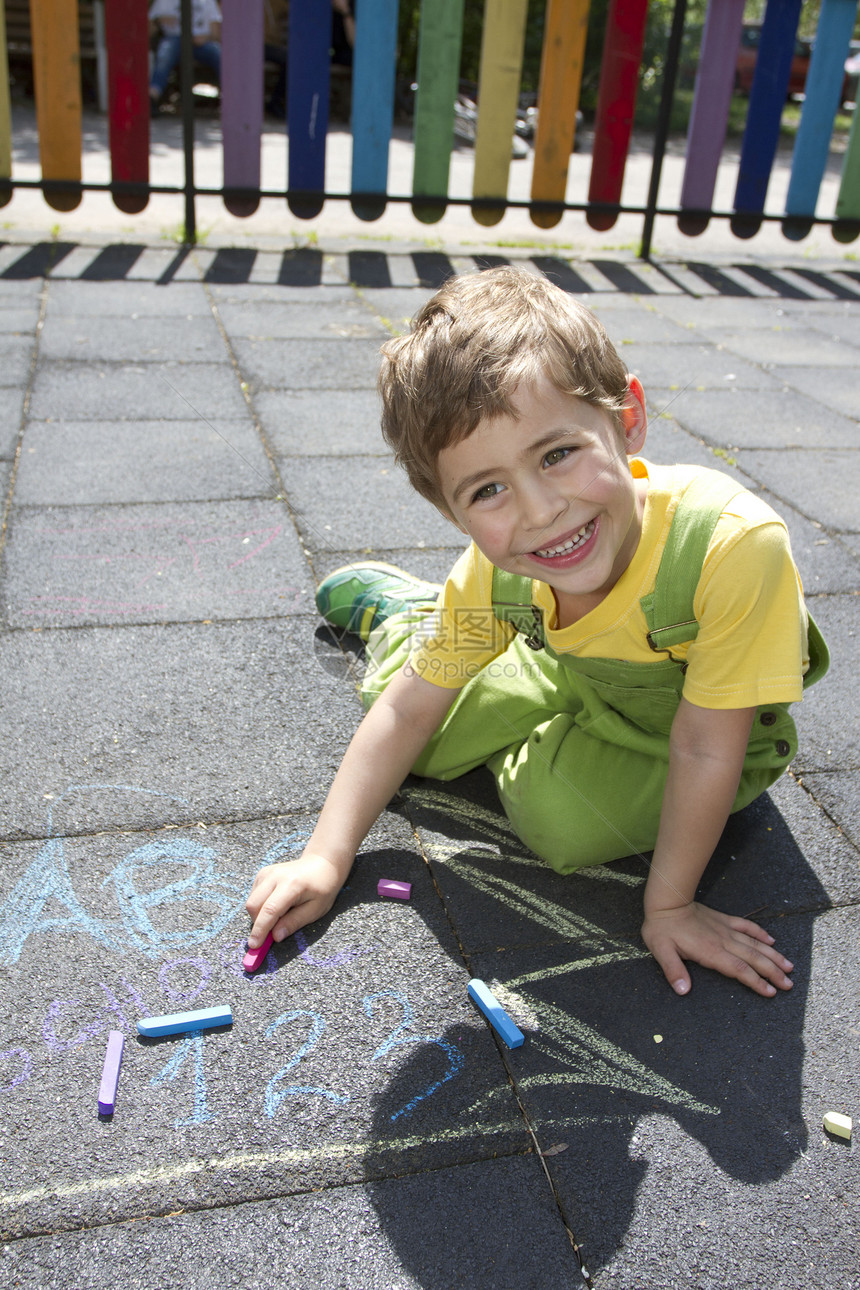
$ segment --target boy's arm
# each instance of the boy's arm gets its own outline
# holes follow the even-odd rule
[[[692,984],[683,960],[691,960],[735,978],[762,995],[770,996],[793,985],[787,974],[794,966],[773,948],[774,940],[765,930],[749,920],[726,915],[694,901],[696,888],[727,821],[737,790],[755,709],[714,710],[701,708],[682,698],[671,730],[668,774],[657,841],[644,897],[643,939],[677,993],[685,994]]]
[[[334,780],[313,833],[299,860],[266,866],[257,875],[246,907],[254,922],[248,941],[249,949],[258,947],[270,931],[278,942],[328,912],[347,876],[357,851],[372,825],[395,793],[460,691],[456,689],[444,689],[424,680],[407,664],[393,679],[364,718],[349,745]]]

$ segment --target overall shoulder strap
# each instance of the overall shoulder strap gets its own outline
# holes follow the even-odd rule
[[[648,626],[648,643],[655,652],[664,652],[672,646],[694,639],[700,629],[693,610],[694,598],[710,540],[722,512],[731,499],[744,490],[741,484],[719,471],[703,468],[688,483],[678,500],[656,578],[654,590],[640,601]]]
[[[493,611],[498,620],[511,623],[515,630],[523,635],[527,644],[534,650],[545,648],[545,639],[542,614],[532,601],[532,582],[526,575],[516,575],[494,566],[492,589]]]

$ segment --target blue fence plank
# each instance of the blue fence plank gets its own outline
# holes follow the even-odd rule
[[[760,228],[768,184],[778,144],[782,113],[787,96],[791,67],[802,0],[769,0],[762,28],[749,104],[748,117],[743,139],[734,205],[736,213],[731,220],[731,228],[737,237],[752,237]]]
[[[823,0],[806,86],[806,93],[794,150],[783,231],[788,238],[799,240],[811,230],[822,179],[824,175],[835,118],[840,104],[844,67],[857,14],[857,0]]]
[[[398,0],[364,0],[357,10],[355,43],[353,57],[352,114],[353,153],[351,206],[357,217],[366,220],[375,220],[385,211],[389,150],[393,122],[398,14]],[[383,194],[375,200],[370,200],[362,194]]]
[[[288,188],[287,200],[291,212],[301,219],[312,219],[323,209],[323,197],[311,197],[302,194],[325,192],[325,163],[329,110],[331,22],[330,0],[302,0],[290,5],[288,55]]]

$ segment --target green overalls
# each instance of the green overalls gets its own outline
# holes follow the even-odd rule
[[[493,611],[518,630],[509,648],[465,686],[413,769],[416,774],[447,781],[486,763],[495,776],[500,798],[514,829],[527,846],[561,873],[654,849],[668,767],[669,733],[681,696],[686,664],[672,656],[671,648],[696,637],[693,601],[710,539],[722,511],[741,486],[718,471],[698,473],[678,501],[652,593],[641,600],[655,661],[646,663],[556,655],[546,643],[540,611],[531,603],[531,580],[496,569],[493,581]],[[757,710],[733,812],[750,803],[782,774],[797,751],[797,732],[787,704],[766,704]],[[408,656],[417,616],[412,612],[389,619],[372,635],[368,650],[374,666],[365,679],[361,694],[368,708]],[[810,666],[803,687],[823,677],[830,662],[826,646],[811,617],[809,621]]]

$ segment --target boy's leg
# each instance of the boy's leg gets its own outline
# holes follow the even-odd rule
[[[667,773],[667,762],[662,757],[596,739],[567,712],[558,713],[536,727],[522,744],[499,753],[488,763],[495,776],[500,799],[513,828],[527,846],[561,874],[654,849]],[[661,736],[654,736],[656,753]]]
[[[495,776],[501,802],[518,836],[559,873],[653,849],[667,771],[668,741],[662,736],[638,731],[639,748],[608,742],[588,732],[594,723],[595,696],[584,697],[583,682],[553,655],[529,649],[519,635],[507,650],[465,687],[412,770],[417,775],[448,781],[486,764]],[[429,604],[389,618],[373,632],[368,643],[368,670],[360,688],[365,706],[369,707],[408,658],[415,638],[433,607]],[[618,718],[621,741],[626,733],[622,718]]]
[[[502,750],[516,749],[526,741],[533,730],[558,712],[557,660],[545,654],[537,655],[518,636],[502,655],[487,666],[465,686],[412,770],[417,775],[447,781],[487,763]],[[368,667],[361,686],[361,698],[368,709],[411,655],[416,633],[421,631],[433,607],[431,603],[385,620],[370,636],[367,653]]]
[[[565,874],[575,869],[654,850],[668,771],[668,736],[625,723],[618,713],[600,713],[594,701],[584,698],[576,716],[565,682],[576,681],[568,675],[560,680],[556,713],[532,730],[527,740],[490,760],[502,804],[518,836],[557,871]],[[752,802],[783,774],[798,744],[791,713],[779,709],[775,722],[751,740],[732,811],[736,812]]]
[[[507,650],[466,685],[412,770],[417,775],[448,781],[486,764],[495,775],[502,804],[516,832],[528,846],[561,873],[654,848],[667,769],[668,742],[664,736],[637,731],[638,748],[630,748],[623,717],[617,745],[588,732],[595,723],[593,695],[587,703],[580,679],[553,655],[529,649],[518,635]],[[372,620],[378,621],[368,640],[368,668],[360,689],[364,706],[369,708],[410,656],[415,639],[434,607],[434,600],[416,593],[410,608],[386,616],[375,572],[389,569],[375,564],[348,570],[361,587],[354,604],[340,595],[342,579],[333,574],[335,606],[327,605],[333,591],[322,583],[317,603],[329,621],[355,631]]]

